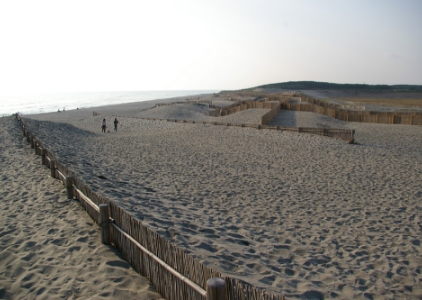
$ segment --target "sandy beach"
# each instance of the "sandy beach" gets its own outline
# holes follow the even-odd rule
[[[1,169],[0,195],[0,299],[162,299],[146,279],[135,272],[127,262],[122,259],[117,251],[101,244],[98,227],[80,206],[78,202],[67,199],[65,187],[57,180],[50,177],[49,170],[41,165],[40,157],[34,154],[28,143],[22,137],[22,132],[13,117],[0,118],[1,137],[0,150]]]
[[[208,266],[258,287],[283,294],[290,299],[422,299],[422,128],[418,126],[349,123],[312,113],[283,111],[272,121],[272,125],[356,129],[355,144],[321,136],[278,131],[151,120],[141,118],[154,118],[258,124],[266,109],[252,109],[223,117],[209,117],[207,104],[182,104],[153,107],[157,103],[173,101],[169,99],[29,116],[23,120],[30,130],[64,163],[95,191],[120,205],[143,222]],[[114,298],[159,299],[145,279],[136,274],[111,250],[99,242],[98,229],[75,202],[66,200],[64,188],[45,171],[22,138],[17,123],[9,118],[1,118],[5,141],[2,145],[2,203],[0,296],[11,297],[15,291],[20,299],[54,292],[67,297],[69,292],[84,298]],[[228,105],[231,101],[210,95],[199,97],[216,105]],[[105,117],[108,125],[107,133],[101,133],[101,120]],[[119,121],[118,132],[113,131],[112,122],[116,117]],[[93,255],[99,252],[103,258],[95,264]],[[76,267],[65,265],[75,260]]]

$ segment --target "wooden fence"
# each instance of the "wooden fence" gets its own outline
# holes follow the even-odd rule
[[[184,101],[169,102],[163,103],[157,103],[154,107],[170,106],[174,105],[185,104],[212,104],[212,100],[188,100]]]
[[[300,127],[290,127],[271,125],[251,124],[231,123],[225,122],[203,121],[199,121],[176,119],[171,119],[149,118],[140,118],[146,120],[159,121],[163,121],[181,123],[204,124],[217,125],[222,126],[245,127],[254,128],[259,130],[264,129],[283,131],[286,131],[319,135],[335,138],[346,141],[349,143],[354,143],[354,138],[355,130],[344,129],[322,128]]]
[[[268,125],[273,118],[279,113],[281,109],[286,109],[286,107],[290,108],[292,104],[286,104],[282,102],[295,95],[288,95],[274,96],[262,99],[259,101],[251,101],[233,104],[232,106],[223,108],[210,113],[210,115],[217,116],[223,116],[231,114],[252,108],[258,108],[269,109],[271,110],[261,117],[261,124],[254,126],[247,125],[250,127],[255,127],[258,129],[272,129],[320,135],[339,139],[347,141],[349,143],[354,143],[354,137],[355,131],[346,129],[317,128],[301,127],[292,127],[272,126]],[[296,104],[300,107],[301,111],[312,111],[311,105],[306,103],[307,104]],[[245,127],[245,124],[238,124],[222,123],[212,122],[216,125],[237,126]]]
[[[183,250],[172,245],[169,241],[157,234],[116,204],[105,197],[93,192],[90,187],[80,180],[73,171],[61,163],[52,151],[43,146],[40,140],[29,131],[20,117],[16,116],[21,126],[24,135],[36,154],[41,155],[41,163],[49,168],[51,176],[60,180],[65,184],[68,198],[77,199],[90,216],[102,229],[102,241],[106,244],[110,243],[120,251],[123,258],[128,261],[137,272],[149,279],[160,295],[169,300],[187,299],[200,300],[278,300],[285,299],[283,295],[271,294],[247,284],[235,278],[223,277],[221,273],[205,266],[187,254]]]
[[[268,125],[273,118],[277,116],[281,109],[281,103],[279,103],[273,107],[268,113],[264,114],[261,118],[261,124],[264,125]]]
[[[250,100],[252,101],[242,101],[226,107],[220,109],[220,116],[224,116],[239,112],[245,110],[253,108],[258,109],[271,109],[278,104],[275,102],[269,102],[264,100],[258,101]]]
[[[297,111],[306,111],[326,115],[339,120],[351,122],[377,123],[384,124],[420,125],[422,125],[422,112],[391,112],[369,111],[364,111],[345,109],[338,105],[314,98],[307,95],[301,94],[301,103],[295,104],[287,103],[283,103],[281,108],[283,109]]]
[[[310,96],[302,94],[294,94],[290,95],[271,96],[267,98],[263,98],[258,101],[253,100],[236,103],[228,107],[219,108],[214,111],[210,112],[210,116],[226,116],[244,110],[252,108],[264,108],[274,110],[263,116],[261,125],[266,125],[276,116],[279,111],[275,102],[281,103],[280,109],[307,112],[312,112],[324,115],[347,122],[362,122],[369,123],[392,124],[415,125],[422,125],[422,112],[389,112],[353,110],[345,108],[339,105],[316,99]],[[289,103],[285,101],[290,98],[296,98],[300,97],[302,103]]]

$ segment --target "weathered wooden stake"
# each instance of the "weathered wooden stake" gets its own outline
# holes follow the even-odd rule
[[[99,223],[101,230],[101,242],[106,245],[110,245],[110,238],[109,209],[109,205],[107,204],[100,204],[99,206],[100,212],[100,216]]]
[[[45,149],[41,149],[41,161],[42,165],[46,165],[46,151]]]
[[[34,148],[35,146],[35,141],[32,135],[30,138],[31,148]]]
[[[206,299],[209,300],[226,300],[225,281],[224,279],[220,278],[212,278],[208,280],[207,279],[206,295]]]
[[[67,198],[69,199],[73,199],[73,177],[66,177],[66,182]]]
[[[30,142],[30,136],[29,132],[26,132],[27,136],[26,134],[27,140],[27,142]]]
[[[55,177],[56,165],[55,160],[50,160],[50,167],[51,177],[55,178],[56,176]]]

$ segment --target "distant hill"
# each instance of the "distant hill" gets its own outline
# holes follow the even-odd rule
[[[422,85],[379,85],[357,84],[341,84],[324,82],[306,81],[292,81],[290,82],[276,83],[258,86],[254,88],[269,88],[278,89],[301,90],[355,90],[360,91],[399,92],[422,92]]]

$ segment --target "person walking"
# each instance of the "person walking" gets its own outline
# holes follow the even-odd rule
[[[102,127],[101,125],[102,129],[102,133],[103,131],[105,134],[106,130],[106,119],[104,118],[102,122]]]
[[[119,123],[117,119],[118,118],[115,118],[114,123],[114,131],[117,131],[118,127],[118,123]]]

